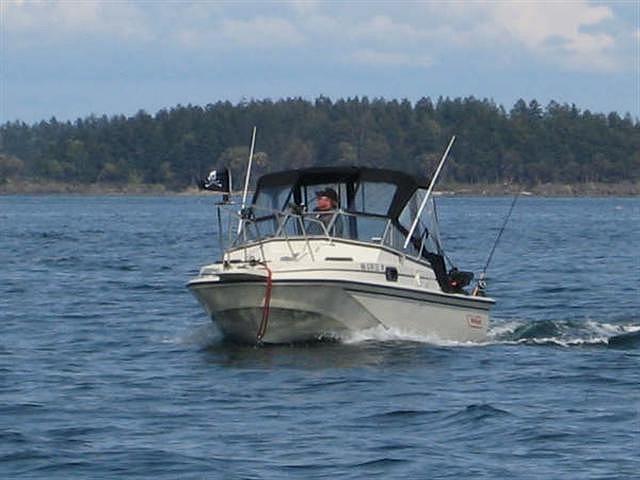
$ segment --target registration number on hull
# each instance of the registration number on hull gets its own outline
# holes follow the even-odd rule
[[[375,263],[360,263],[360,267],[362,271],[371,272],[383,272],[386,270],[385,269],[384,265]]]

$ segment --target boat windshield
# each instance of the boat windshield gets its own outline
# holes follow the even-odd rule
[[[404,250],[404,242],[427,191],[411,177],[400,172],[369,169],[313,169],[272,174],[261,178],[254,196],[250,214],[245,216],[242,229],[236,241],[236,245],[268,237],[325,236],[377,243],[415,255],[424,248],[436,253],[441,251],[433,202],[429,201],[420,218],[408,246]],[[339,199],[332,211],[319,211],[316,202],[316,193],[327,189],[333,189]]]
[[[443,254],[442,244],[438,224],[436,205],[433,196],[428,199],[421,215],[413,235],[414,239],[419,238],[421,242],[427,250],[434,253]],[[426,194],[426,189],[421,188],[416,190],[410,199],[406,204],[398,218],[398,222],[406,229],[408,233],[422,203]]]
[[[291,185],[281,185],[264,187],[256,193],[253,203],[254,208],[263,210],[284,211],[293,205],[298,205],[308,211],[316,210],[316,192],[332,189],[338,194],[338,206],[346,211],[371,214],[383,216],[389,216],[389,211],[399,185],[388,182],[361,182],[352,186],[340,183],[323,183],[311,185],[302,185],[295,187]]]

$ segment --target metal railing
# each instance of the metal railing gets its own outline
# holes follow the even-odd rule
[[[311,239],[323,238],[330,243],[336,239],[341,238],[385,246],[409,257],[420,258],[418,251],[412,244],[407,248],[402,247],[405,237],[389,218],[360,212],[348,212],[340,209],[329,212],[302,212],[296,206],[284,211],[254,207],[240,213],[228,212],[243,226],[235,236],[231,237],[235,230],[231,226],[233,222],[229,222],[227,230],[229,234],[228,245],[233,248],[258,244],[262,250],[262,240],[273,238],[283,238],[287,244],[292,256],[297,257],[306,252],[314,259],[310,243]],[[299,240],[303,241],[303,251],[296,251],[294,244],[299,245]],[[424,247],[425,236],[423,235],[421,241]],[[261,249],[261,255],[264,261],[264,253]]]

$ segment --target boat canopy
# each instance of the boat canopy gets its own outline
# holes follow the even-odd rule
[[[327,188],[333,188],[338,194],[340,207],[346,211],[374,214],[396,219],[417,189],[426,187],[424,183],[405,173],[393,170],[361,167],[316,167],[306,169],[292,170],[268,174],[259,179],[252,203],[256,206],[276,210],[283,210],[291,204],[309,206],[315,201],[315,192]]]

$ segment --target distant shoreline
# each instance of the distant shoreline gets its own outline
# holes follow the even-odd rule
[[[603,197],[614,196],[631,197],[640,196],[640,182],[598,183],[590,182],[586,183],[571,184],[549,183],[527,186],[500,183],[496,184],[443,184],[436,189],[436,193],[441,196],[501,196],[512,195],[519,191],[525,195],[541,197]],[[160,195],[212,195],[208,192],[201,192],[195,187],[179,190],[168,189],[164,185],[154,184],[79,184],[60,182],[13,181],[0,185],[0,195],[73,195],[96,196],[114,196],[137,195],[149,196]]]

